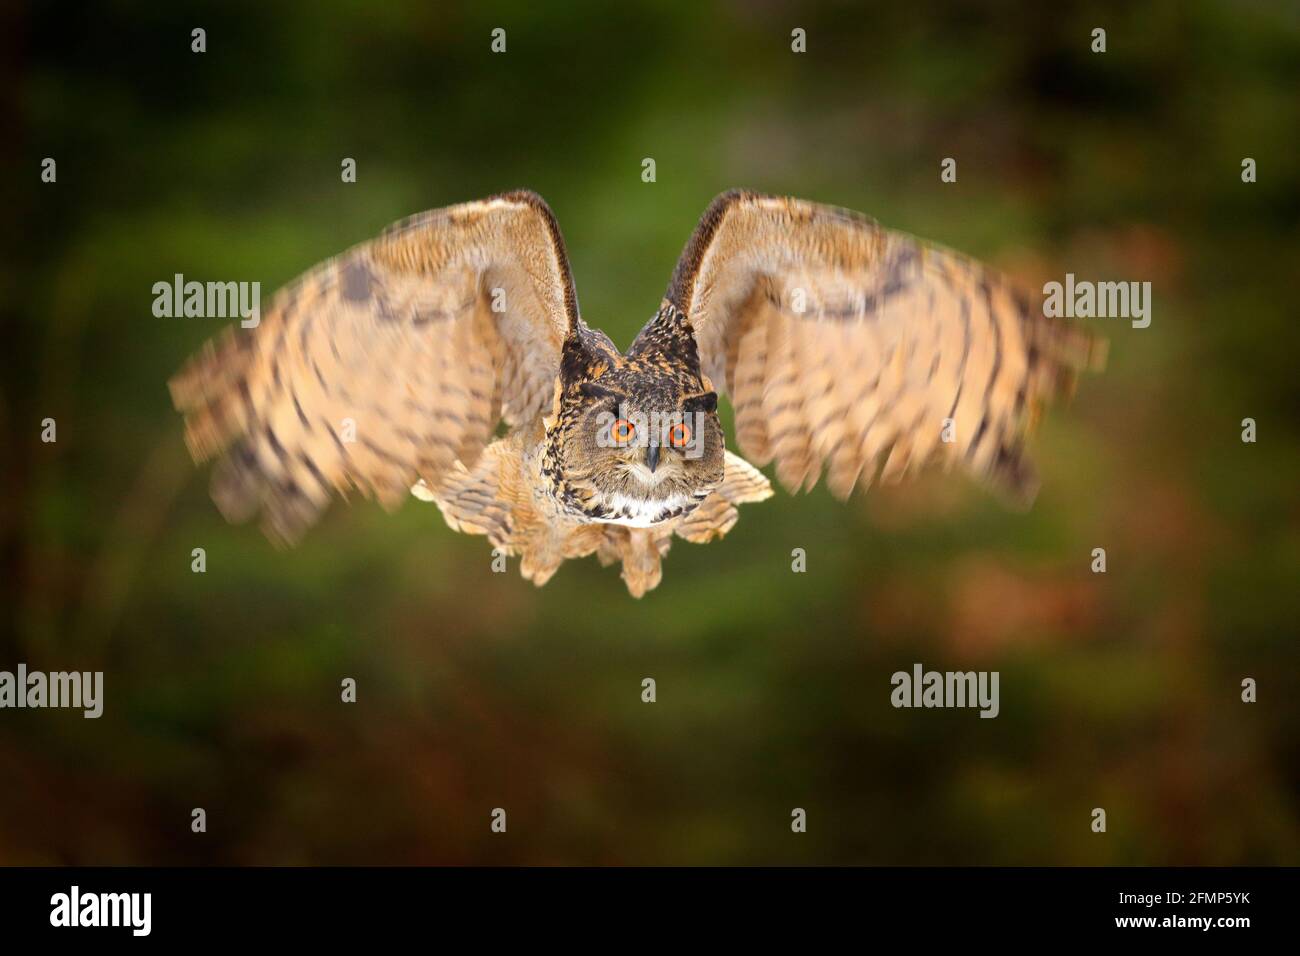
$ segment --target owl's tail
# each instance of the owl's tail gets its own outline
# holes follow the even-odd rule
[[[621,537],[620,553],[623,565],[621,575],[632,597],[638,598],[658,586],[662,578],[662,567],[661,560],[671,545],[671,535],[654,529],[619,529],[627,533]]]

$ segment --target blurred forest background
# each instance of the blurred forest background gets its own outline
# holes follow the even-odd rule
[[[73,711],[0,711],[0,863],[1216,864],[1300,862],[1300,671],[1295,664],[1300,552],[1297,331],[1300,273],[1300,9],[1293,2],[1168,2],[1103,5],[921,3],[444,3],[321,0],[308,4],[36,4],[3,13],[4,238],[0,669],[105,670],[105,716],[90,721]],[[838,503],[825,491],[746,507],[731,535],[705,548],[676,543],[660,587],[638,603],[593,559],[567,564],[544,590],[491,568],[486,541],[449,532],[436,509],[412,500],[394,517],[370,502],[336,505],[296,551],[277,552],[253,526],[226,526],[186,454],[165,381],[225,321],[152,316],[152,283],[172,278],[262,281],[264,294],[404,215],[520,186],[540,191],[556,211],[569,247],[584,315],[624,346],[657,305],[677,255],[708,200],[732,185],[832,202],[993,262],[1033,290],[1062,277],[1153,282],[1153,324],[1090,320],[1110,341],[1110,366],[1048,414],[1032,445],[1045,485],[1029,515],[1012,514],[960,475],[936,475]],[[891,708],[889,675],[912,666],[1001,671],[1001,716]],[[508,810],[508,834],[489,833],[491,808]],[[940,184],[940,160],[958,158],[958,183]],[[358,703],[340,703],[342,678],[358,679]],[[1107,808],[1109,832],[1091,833],[1091,808]],[[190,833],[191,808],[207,809],[208,833]],[[808,833],[791,834],[791,808],[808,810]],[[44,156],[57,158],[57,184],[39,182]],[[492,28],[507,29],[507,54],[489,52]],[[808,550],[808,573],[790,573],[793,547]],[[1244,677],[1259,681],[1259,703],[1239,700]],[[341,158],[357,159],[358,182],[340,182]],[[641,703],[642,678],[658,680],[658,703]],[[1094,547],[1107,549],[1108,573],[1089,572]],[[44,417],[57,419],[57,444],[39,442]],[[1242,418],[1258,420],[1258,443],[1242,444]],[[1258,183],[1241,182],[1242,157],[1258,161]],[[1090,52],[1092,28],[1107,29],[1108,52]],[[207,53],[191,53],[191,28],[207,30]],[[207,573],[191,573],[193,547],[207,549]],[[793,28],[807,30],[807,54],[790,52]],[[657,183],[641,182],[642,158],[657,160]]]

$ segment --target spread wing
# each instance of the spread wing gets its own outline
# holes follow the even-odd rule
[[[1077,328],[1048,319],[1017,295],[1003,278],[965,257],[883,228],[861,214],[794,199],[731,192],[719,196],[707,210],[676,267],[666,298],[693,324],[703,372],[732,398],[738,444],[760,466],[775,460],[778,479],[791,491],[814,486],[824,468],[831,491],[845,498],[859,481],[894,480],[934,459],[957,460],[1027,504],[1037,485],[1023,452],[1023,437],[1041,402],[1072,386],[1075,371],[1102,358],[1102,344]]]
[[[232,328],[193,357],[169,383],[173,400],[186,419],[186,441],[197,462],[225,453],[213,474],[212,496],[228,519],[241,522],[261,511],[263,528],[273,540],[292,544],[318,516],[334,492],[357,491],[395,509],[418,478],[435,487],[456,461],[470,466],[502,418],[511,426],[529,421],[551,401],[562,341],[580,319],[564,243],[548,206],[533,192],[517,192],[416,215],[317,267],[278,294],[254,329]]]

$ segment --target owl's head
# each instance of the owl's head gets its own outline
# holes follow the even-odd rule
[[[595,520],[645,527],[691,511],[720,484],[724,471],[724,440],[717,414],[717,395],[701,370],[692,328],[684,315],[666,303],[633,342],[626,355],[621,355],[604,334],[581,326],[565,340],[553,415],[546,420],[546,445],[543,469],[563,507]]]

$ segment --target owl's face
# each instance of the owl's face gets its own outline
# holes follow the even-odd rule
[[[588,366],[584,375],[558,394],[558,412],[547,432],[548,456],[558,468],[559,496],[566,509],[594,520],[645,528],[692,511],[721,483],[724,472],[724,440],[717,414],[717,395],[702,376],[661,356],[614,355]]]

